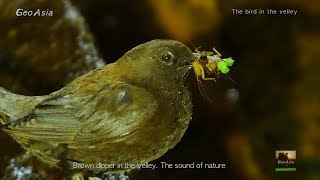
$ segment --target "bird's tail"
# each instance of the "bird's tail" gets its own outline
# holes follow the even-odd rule
[[[1,87],[0,88],[0,125],[3,125],[19,118],[21,118],[25,116],[30,113],[35,106],[43,99],[43,96],[28,96],[18,95],[10,92]]]

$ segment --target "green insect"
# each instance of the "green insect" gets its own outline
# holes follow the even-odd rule
[[[220,71],[221,73],[226,74],[229,72],[229,67],[231,67],[233,65],[234,61],[231,57],[229,58],[221,59],[219,62],[218,60],[217,67]]]

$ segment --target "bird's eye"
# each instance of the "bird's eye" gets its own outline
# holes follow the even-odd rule
[[[172,54],[168,52],[169,53],[165,53],[161,56],[161,60],[165,62],[171,62],[173,58],[173,55]]]

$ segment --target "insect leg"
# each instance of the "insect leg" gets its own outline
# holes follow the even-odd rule
[[[228,74],[224,74],[235,84],[237,84]]]
[[[220,58],[222,56],[214,47],[213,50],[216,54],[215,56],[219,57]]]
[[[212,100],[207,96],[205,92],[202,84],[200,78],[199,80],[198,76],[196,76],[197,78],[198,87],[200,92],[202,96],[203,97],[211,103],[212,103]]]
[[[205,77],[205,73],[203,67],[201,70],[201,76],[203,80],[214,80],[216,83],[216,79],[214,78],[209,78]]]

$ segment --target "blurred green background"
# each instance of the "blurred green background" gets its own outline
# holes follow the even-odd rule
[[[177,163],[226,163],[226,169],[178,169],[136,170],[129,174],[130,179],[313,179],[320,179],[320,70],[320,22],[320,1],[279,0],[267,1],[239,0],[228,1],[216,0],[138,0],[134,1],[118,0],[98,1],[76,0],[70,1],[84,17],[66,18],[65,14],[70,11],[69,3],[54,1],[0,0],[0,85],[19,94],[37,95],[46,94],[58,89],[76,77],[103,64],[101,57],[107,63],[114,62],[126,52],[135,46],[150,40],[162,38],[180,40],[193,49],[200,46],[202,50],[211,51],[214,46],[225,57],[233,57],[236,61],[229,74],[235,83],[222,74],[217,82],[204,80],[203,84],[206,92],[214,103],[209,103],[200,95],[194,75],[190,73],[187,83],[191,90],[194,108],[192,120],[187,131],[182,140],[176,147],[154,162],[160,166],[160,162]],[[23,152],[16,143],[1,132],[0,137],[1,172],[5,178],[10,174],[9,161]],[[274,172],[275,150],[297,150],[297,172]],[[297,15],[269,15],[265,14],[249,15],[236,15],[232,13],[232,8],[241,9],[290,9],[297,10]],[[54,17],[15,17],[17,7],[28,9],[37,8],[50,9],[54,11]],[[49,169],[46,174],[37,176],[52,178],[64,176],[64,172],[57,172],[61,175],[53,175],[57,171]]]

